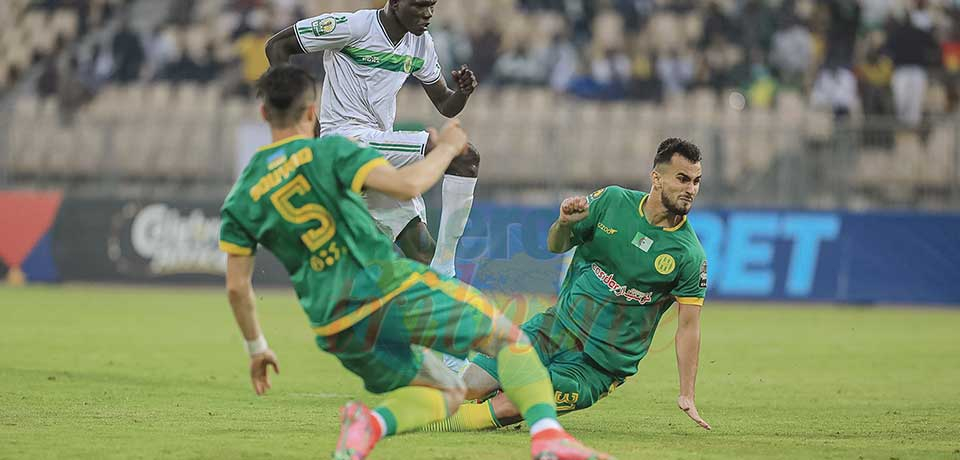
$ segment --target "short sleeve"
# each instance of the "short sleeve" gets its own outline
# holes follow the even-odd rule
[[[425,39],[423,59],[423,63],[422,67],[413,73],[414,77],[424,84],[429,85],[437,82],[442,76],[442,72],[435,46],[432,38],[428,33],[424,34]]]
[[[252,255],[256,252],[257,242],[243,227],[230,207],[226,204],[221,211],[221,221],[219,241],[219,246],[222,251],[230,255],[248,256]]]
[[[352,26],[353,13],[330,13],[298,21],[294,26],[297,39],[305,53],[313,53],[328,50],[339,51],[354,41]]]
[[[332,137],[327,141],[331,144],[323,150],[331,149],[335,156],[333,165],[335,174],[341,185],[348,187],[356,193],[360,193],[370,172],[377,167],[383,165],[390,165],[380,152],[372,148],[361,146],[346,138],[340,137]]]
[[[691,252],[690,256],[681,266],[680,272],[677,285],[671,294],[674,295],[679,303],[685,304],[703,306],[707,288],[707,261],[703,249],[699,247]]]
[[[606,208],[609,201],[608,196],[611,194],[606,192],[612,187],[605,187],[591,193],[587,198],[589,205],[588,216],[584,219],[574,224],[572,231],[572,240],[573,244],[578,246],[592,240],[594,232],[600,216]]]

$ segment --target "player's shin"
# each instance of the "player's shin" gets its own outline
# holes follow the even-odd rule
[[[553,394],[553,389],[548,373],[542,364],[535,350],[527,343],[518,343],[501,349],[497,356],[497,365],[502,389],[507,396],[517,407],[529,426],[534,429],[540,421],[552,421],[551,426],[555,424],[557,414]]]
[[[498,428],[501,426],[494,415],[492,403],[490,400],[483,403],[468,403],[461,405],[456,413],[445,419],[437,422],[432,423],[420,429],[420,431],[433,432],[457,432],[472,431]]]
[[[477,182],[477,178],[455,176],[450,174],[444,176],[442,188],[442,211],[436,249],[431,265],[433,269],[444,275],[455,276],[455,256],[458,243],[463,234],[472,206],[474,198],[474,190]]]
[[[390,393],[380,406],[376,407],[374,411],[380,418],[384,426],[383,437],[413,430],[428,424],[442,420],[447,416],[447,409],[443,392],[433,388],[413,386],[398,389]]]

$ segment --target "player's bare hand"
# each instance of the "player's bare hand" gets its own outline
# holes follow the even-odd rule
[[[586,197],[580,196],[565,199],[561,204],[559,221],[564,224],[572,224],[580,221],[584,219],[588,216],[589,203]]]
[[[443,127],[439,133],[434,130],[429,130],[430,137],[434,139],[437,147],[445,145],[452,147],[457,154],[461,154],[466,150],[468,139],[467,133],[461,126],[459,119],[450,119]]]
[[[478,85],[478,81],[473,71],[468,66],[464,64],[459,69],[452,72],[452,75],[457,85],[458,91],[466,95],[470,95],[474,92]]]
[[[682,395],[678,397],[678,407],[682,410],[695,422],[701,427],[707,430],[711,430],[713,428],[699,415],[693,398]]]
[[[279,374],[279,369],[276,355],[271,349],[265,352],[251,356],[250,369],[251,380],[255,391],[257,395],[263,395],[271,386],[268,373],[268,367],[272,367],[275,373]]]

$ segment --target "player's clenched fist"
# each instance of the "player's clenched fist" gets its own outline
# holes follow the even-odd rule
[[[587,198],[582,196],[565,199],[561,204],[559,221],[563,224],[571,224],[582,220],[586,218],[588,214],[589,204]]]
[[[473,71],[466,65],[462,65],[459,70],[453,70],[452,75],[457,85],[459,92],[468,95],[472,94],[478,86],[478,81]]]

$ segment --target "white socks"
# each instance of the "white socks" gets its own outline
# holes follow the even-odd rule
[[[442,211],[435,254],[430,264],[432,268],[441,274],[452,277],[456,275],[455,264],[455,256],[458,243],[463,234],[472,207],[477,179],[449,175],[445,175],[442,186]]]
[[[540,420],[533,424],[530,428],[530,433],[531,437],[534,436],[543,431],[550,430],[550,429],[563,430],[562,427],[556,419],[550,418],[545,418]]]

